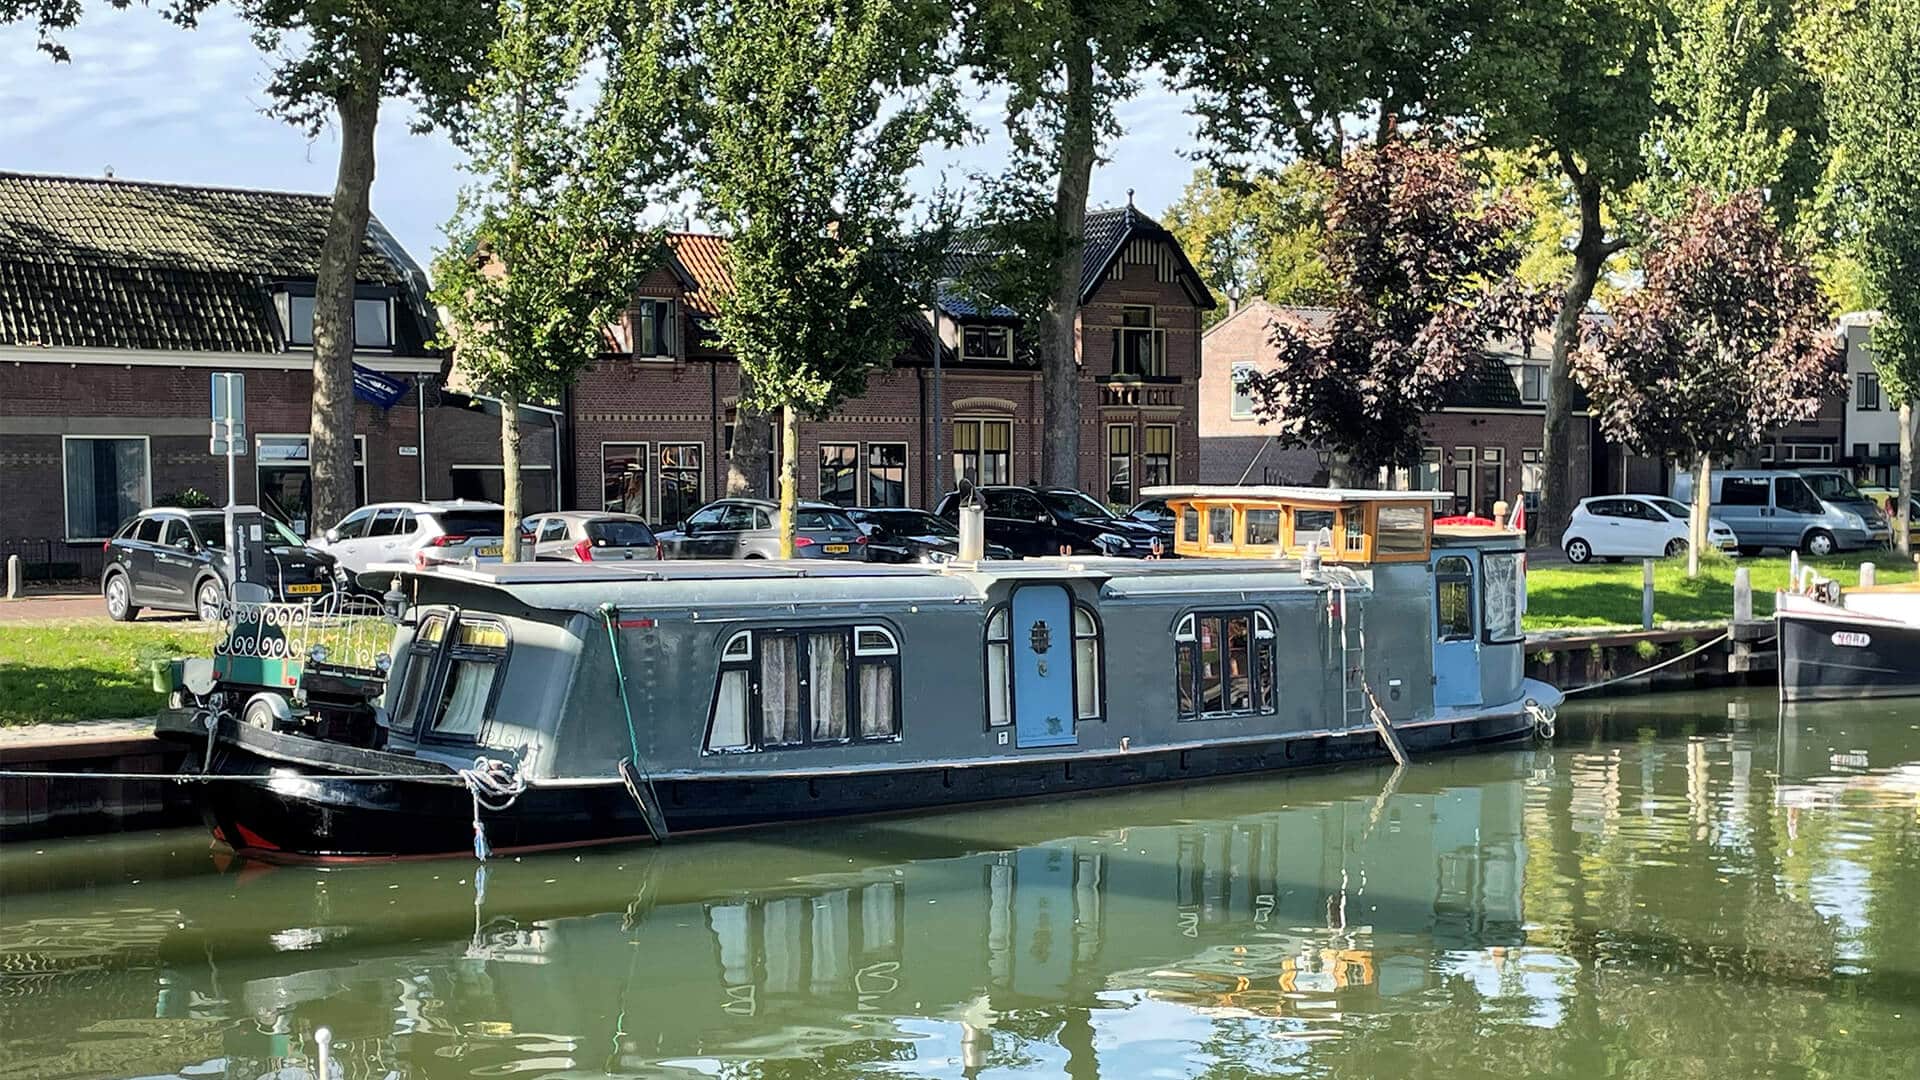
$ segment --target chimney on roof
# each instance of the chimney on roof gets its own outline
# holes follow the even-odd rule
[[[103,173],[105,179],[113,179],[115,175],[114,167],[110,164],[109,164],[104,167]]]

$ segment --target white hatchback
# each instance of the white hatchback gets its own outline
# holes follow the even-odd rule
[[[1686,554],[1688,544],[1689,508],[1674,499],[1648,495],[1616,495],[1585,498],[1577,505],[1560,543],[1570,563],[1583,564],[1597,557],[1615,560],[1626,557],[1672,557]],[[1737,547],[1737,538],[1731,529],[1718,519],[1708,519],[1708,542],[1723,550]]]

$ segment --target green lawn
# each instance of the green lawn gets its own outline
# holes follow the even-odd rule
[[[153,690],[149,664],[154,659],[210,654],[212,627],[189,621],[114,623],[101,617],[24,623],[0,623],[0,727],[49,722],[140,717],[154,713],[164,705],[164,696]]]
[[[1524,625],[1528,631],[1596,626],[1639,626],[1641,617],[1642,569],[1638,559],[1615,564],[1532,566],[1528,576],[1529,603]],[[1699,579],[1687,579],[1685,558],[1657,560],[1655,575],[1655,623],[1723,622],[1731,618],[1734,569],[1745,565],[1751,572],[1756,617],[1770,616],[1774,591],[1787,587],[1789,570],[1787,558],[1716,558],[1704,562]],[[1881,584],[1914,580],[1913,568],[1891,552],[1860,553],[1808,561],[1824,575],[1848,585],[1857,583],[1859,563],[1870,560],[1878,564],[1877,579]]]

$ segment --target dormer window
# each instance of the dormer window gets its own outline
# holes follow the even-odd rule
[[[969,325],[963,328],[962,339],[962,359],[970,361],[1011,362],[1013,358],[1013,337],[1011,328],[1003,326],[979,325]]]
[[[394,346],[393,333],[393,300],[388,297],[357,297],[354,302],[354,346],[359,349],[390,349]],[[284,293],[280,304],[288,346],[312,347],[315,298],[310,292],[304,295]]]
[[[633,317],[633,353],[636,358],[668,358],[676,355],[676,307],[673,301],[660,299],[640,299],[635,302]]]

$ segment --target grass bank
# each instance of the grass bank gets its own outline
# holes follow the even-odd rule
[[[1525,625],[1528,631],[1606,626],[1638,628],[1641,619],[1642,567],[1637,559],[1615,564],[1533,566],[1528,575],[1529,602]],[[1685,559],[1657,560],[1655,575],[1655,623],[1723,622],[1731,618],[1734,570],[1742,565],[1750,569],[1756,617],[1770,616],[1774,592],[1789,585],[1789,561],[1785,558],[1715,558],[1704,562],[1700,578],[1687,579]],[[1896,553],[1856,553],[1845,556],[1804,560],[1826,576],[1848,585],[1856,584],[1861,561],[1877,562],[1877,578],[1882,584],[1914,580],[1911,564],[1903,567]]]
[[[0,727],[97,719],[138,717],[152,714],[164,705],[164,697],[151,688],[150,661],[185,655],[206,655],[211,646],[211,627],[188,621],[114,623],[102,617],[21,623],[0,623]]]

